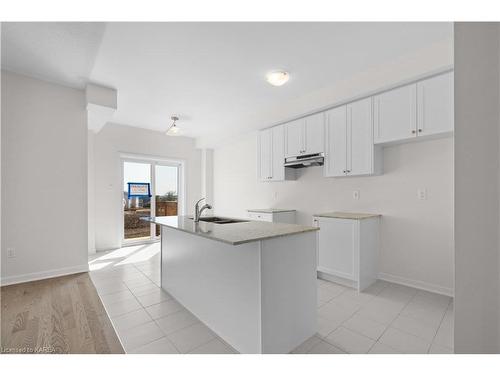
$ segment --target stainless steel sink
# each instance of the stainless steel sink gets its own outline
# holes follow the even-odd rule
[[[219,217],[215,217],[211,216],[212,217],[200,217],[199,221],[210,222],[216,224],[226,224],[235,223],[248,222],[247,220],[243,220],[228,218]],[[190,217],[190,219],[194,219],[192,218]]]

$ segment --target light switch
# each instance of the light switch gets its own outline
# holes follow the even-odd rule
[[[354,190],[352,194],[353,199],[355,200],[359,200],[360,198],[360,191],[358,190]]]
[[[419,188],[417,191],[417,196],[419,200],[426,200],[427,198],[427,190],[424,188]]]

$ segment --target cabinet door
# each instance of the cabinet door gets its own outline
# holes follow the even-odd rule
[[[267,129],[259,132],[259,178],[262,180],[267,180],[271,179],[272,175],[271,167],[272,153],[272,129]]]
[[[450,132],[454,131],[454,90],[453,73],[450,72],[445,74],[437,76],[418,82],[417,84],[418,132],[418,136],[422,136]]]
[[[355,279],[354,265],[355,229],[355,225],[356,221],[343,219],[318,218],[320,230],[319,229],[318,264],[318,271],[325,272],[337,276],[353,280]]]
[[[324,136],[325,121],[324,116],[324,112],[309,116],[305,120],[305,134],[304,138],[305,144],[305,154],[311,154],[324,152],[324,145],[325,141]]]
[[[412,84],[383,93],[374,97],[374,143],[381,143],[408,139],[416,137],[416,84]]]
[[[272,128],[272,139],[271,160],[272,158],[271,167],[271,172],[272,180],[279,181],[285,180],[284,159],[284,146],[285,148],[284,139],[284,126],[280,125]]]
[[[301,154],[304,149],[303,139],[304,127],[304,119],[299,119],[285,124],[285,153],[286,157],[297,156]]]
[[[328,111],[325,113],[326,121],[326,151],[324,172],[325,176],[333,177],[338,176],[345,176],[345,174],[347,163],[347,151],[346,147],[347,131],[347,106],[341,106]]]
[[[348,125],[347,130],[347,175],[367,175],[373,173],[373,159],[374,155],[373,134],[372,98],[368,98],[363,100],[357,101],[352,103],[347,106]]]

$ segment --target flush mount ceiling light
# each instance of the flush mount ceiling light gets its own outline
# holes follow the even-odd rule
[[[179,129],[176,125],[176,121],[180,120],[179,119],[179,117],[175,115],[171,116],[171,118],[173,122],[168,129],[167,128],[166,135],[172,136],[179,135]]]
[[[288,82],[289,78],[289,73],[285,71],[281,70],[277,70],[279,71],[273,71],[266,74],[266,79],[268,83],[274,86],[281,86]]]

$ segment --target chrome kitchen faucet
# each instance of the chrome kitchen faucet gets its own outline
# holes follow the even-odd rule
[[[195,222],[199,222],[201,215],[205,209],[212,209],[212,207],[210,204],[206,204],[199,208],[199,203],[204,200],[206,199],[204,198],[202,198],[196,202],[195,207],[195,213],[194,220]]]

